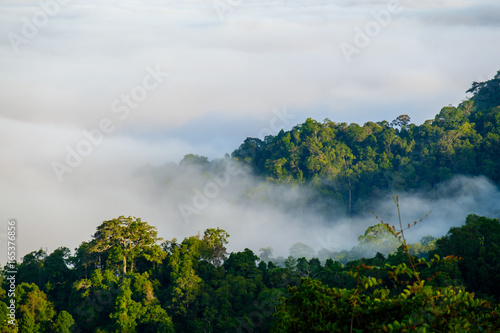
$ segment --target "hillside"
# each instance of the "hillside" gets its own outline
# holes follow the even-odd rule
[[[392,121],[368,122],[363,125],[339,123],[326,119],[322,122],[310,119],[286,132],[282,130],[275,136],[270,135],[262,139],[248,138],[230,155],[235,159],[251,167],[256,175],[264,177],[271,182],[306,184],[318,189],[324,196],[340,200],[349,214],[359,212],[362,202],[385,192],[395,191],[427,190],[456,175],[483,175],[500,185],[500,98],[500,70],[493,79],[480,83],[474,82],[470,90],[473,95],[456,107],[446,105],[434,118],[420,125],[411,123],[410,116],[403,114]]]

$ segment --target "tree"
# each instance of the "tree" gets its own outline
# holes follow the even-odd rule
[[[261,261],[266,262],[270,261],[272,257],[273,252],[273,248],[271,247],[264,247],[266,248],[261,248],[259,249],[260,253],[260,255],[259,257]]]
[[[83,241],[78,248],[76,248],[75,254],[71,259],[70,257],[70,262],[75,266],[75,270],[79,279],[83,277],[87,280],[90,267],[90,271],[96,268],[102,269],[102,264],[101,266],[103,252],[95,251],[94,247],[95,243]]]
[[[201,245],[201,241],[196,237],[188,237],[181,244],[177,244],[175,239],[171,241],[171,253],[168,259],[168,267],[170,271],[169,301],[167,306],[179,317],[184,318],[187,314],[190,306],[196,299],[200,291],[203,281],[196,273],[193,266],[198,262],[201,255],[200,251]]]
[[[155,246],[157,242],[161,240],[157,235],[157,231],[155,227],[151,226],[146,222],[142,222],[140,218],[121,216],[112,220],[105,221],[98,227],[91,243],[91,252],[96,252],[100,253],[107,252],[110,254],[112,259],[122,259],[122,269],[124,276],[127,272],[127,258],[131,265],[130,270],[133,273],[135,258],[140,256],[144,257],[150,247]],[[148,257],[152,260],[155,258]]]
[[[54,284],[59,283],[61,284],[68,280],[71,272],[68,266],[70,259],[71,251],[66,247],[59,247],[53,252],[45,258],[44,263],[44,267],[47,273],[48,281]]]
[[[399,116],[391,122],[391,126],[400,127],[401,129],[406,128],[406,127],[410,122],[410,116],[406,115],[408,114],[404,114]]]
[[[306,244],[299,242],[297,242],[290,247],[289,252],[290,255],[297,259],[303,257],[309,260],[315,255],[315,251],[309,246]]]
[[[70,264],[70,257],[71,253],[69,249],[65,247],[59,247],[46,257],[43,264],[47,281],[44,286],[44,290],[53,302],[57,310],[66,308],[71,289],[71,282],[73,278],[74,271],[69,268],[68,264]]]
[[[388,289],[381,286],[382,280],[371,277],[367,274],[352,272],[350,274],[359,280],[358,287],[349,290],[327,287],[318,280],[303,277],[300,286],[289,287],[290,296],[286,298],[277,306],[276,323],[273,332],[408,332],[412,331],[435,332],[452,331],[457,332],[484,331],[493,332],[498,326],[498,316],[497,312],[500,308],[493,309],[489,303],[484,300],[475,298],[473,293],[466,292],[460,288],[438,288],[414,282],[393,296]],[[403,265],[388,271],[396,276]]]
[[[257,138],[253,138],[247,137],[244,141],[239,148],[234,151],[231,155],[235,160],[244,163],[253,167],[255,171],[264,171],[262,163],[263,159],[263,150],[262,152],[263,141]]]
[[[68,312],[63,310],[57,316],[54,324],[53,331],[59,333],[69,333],[71,332],[71,328],[75,322],[72,316]]]
[[[474,293],[466,292],[463,287],[448,286],[444,288],[434,286],[425,282],[432,281],[433,277],[423,280],[417,266],[422,265],[430,267],[435,264],[457,263],[457,257],[450,255],[441,260],[438,255],[430,262],[420,258],[417,263],[411,257],[404,233],[411,225],[404,229],[400,218],[399,228],[385,224],[387,231],[402,244],[400,254],[405,252],[412,267],[404,263],[393,265],[387,263],[383,266],[370,266],[361,262],[347,272],[356,284],[354,288],[341,288],[324,286],[321,281],[308,278],[301,279],[300,285],[288,288],[290,295],[279,304],[276,319],[275,332],[300,332],[304,331],[325,332],[343,332],[366,331],[370,332],[417,331],[429,332],[448,331],[495,331],[500,322],[499,314],[500,306],[493,307],[489,302],[474,297]],[[380,273],[393,280],[392,285],[385,283]],[[372,262],[384,260],[383,255],[378,255]],[[366,237],[378,233],[369,232],[362,240],[370,239]],[[398,197],[394,197],[400,215]],[[477,218],[471,217],[471,224],[477,222]],[[499,225],[498,219],[493,224]],[[498,236],[500,230],[495,230]]]
[[[211,228],[206,230],[205,229],[203,240],[202,238],[203,245],[201,258],[205,259],[216,267],[222,264],[226,257],[227,253],[225,245],[229,242],[226,241],[229,236],[225,231],[219,228]]]
[[[284,260],[284,264],[286,269],[290,275],[294,275],[296,272],[297,268],[297,264],[298,260],[294,257],[290,255],[287,259]]]
[[[120,291],[119,286],[120,278],[114,271],[108,270],[95,269],[90,274],[90,278],[86,279],[78,280],[73,283],[73,287],[70,299],[69,311],[74,317],[76,322],[76,326],[83,331],[93,332],[100,328],[104,328],[113,325],[110,315],[114,310],[117,296]]]
[[[29,253],[24,256],[21,263],[18,268],[18,272],[19,280],[23,281],[27,283],[36,283],[39,288],[43,288],[44,285],[47,281],[46,270],[44,266],[44,261],[48,254],[42,249]]]
[[[18,331],[18,321],[14,320],[13,319],[7,315],[10,314],[10,310],[8,309],[7,304],[1,301],[0,302],[0,333],[17,333]],[[5,291],[1,288],[0,289],[0,299],[3,299],[5,295]]]
[[[182,166],[195,166],[204,167],[208,166],[210,162],[209,161],[207,157],[193,154],[188,154],[184,156],[184,157],[180,162],[181,167]]]
[[[467,217],[464,227],[452,227],[446,236],[436,240],[436,249],[433,253],[443,256],[455,255],[463,259],[457,263],[465,283],[471,290],[482,295],[493,295],[500,301],[500,288],[496,282],[500,274],[500,264],[498,258],[500,258],[500,223],[498,219],[491,219],[472,214]]]
[[[246,278],[251,278],[261,273],[260,272],[257,267],[256,263],[259,259],[249,248],[245,248],[243,252],[231,253],[228,259],[224,263],[223,267],[227,270],[228,274],[242,276]]]
[[[48,301],[45,293],[39,289],[37,285],[33,283],[30,284],[23,282],[16,287],[16,301],[18,309],[19,326],[22,332],[30,333],[41,332],[50,332],[50,325],[55,313],[53,305],[50,301]]]
[[[471,98],[474,102],[475,106],[479,109],[490,109],[496,107],[500,105],[500,71],[498,71],[493,79],[483,82],[474,82],[469,90],[467,90],[467,93],[473,93],[473,97]]]
[[[341,174],[340,172],[340,177],[345,179],[347,182],[346,186],[348,193],[348,208],[347,212],[350,217],[352,214],[352,193],[354,173],[352,166],[355,156],[348,151],[342,151],[341,156],[343,160],[343,168]]]
[[[174,327],[172,319],[164,309],[160,305],[156,304],[155,305],[147,306],[145,314],[140,317],[139,321],[140,323],[137,330],[138,332],[151,333],[174,333]]]
[[[386,225],[381,223],[368,227],[363,236],[358,236],[359,246],[366,257],[375,255],[376,251],[386,255],[396,250],[400,244],[397,239],[394,238],[392,233],[388,229]]]
[[[110,318],[115,321],[116,332],[127,333],[131,333],[136,332],[136,327],[140,318],[144,315],[146,311],[140,303],[136,302],[131,298],[132,294],[130,287],[131,279],[125,277],[120,284],[119,293],[116,300],[114,312],[110,314]]]

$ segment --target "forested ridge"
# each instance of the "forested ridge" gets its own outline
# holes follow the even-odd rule
[[[416,221],[385,221],[377,216],[373,217],[374,222],[359,239],[359,245],[339,253],[326,253],[319,259],[303,244],[294,244],[287,259],[274,259],[272,247],[263,248],[256,253],[249,249],[228,253],[229,234],[216,226],[182,240],[161,238],[156,228],[140,218],[122,216],[100,223],[94,234],[73,251],[61,246],[49,254],[41,250],[26,254],[19,262],[3,267],[0,292],[0,332],[363,332],[496,332],[500,326],[499,308],[500,294],[500,223],[498,219],[470,214],[462,226],[452,228],[438,239],[429,235],[410,245],[405,236],[415,228],[425,228],[426,218]],[[403,114],[391,122],[368,122],[363,125],[309,120],[291,129],[263,139],[249,138],[228,157],[270,183],[282,183],[314,189],[315,196],[305,199],[306,204],[319,200],[338,202],[349,216],[362,212],[370,199],[397,191],[428,190],[457,175],[481,175],[500,185],[500,70],[492,80],[473,84],[469,91],[473,96],[456,107],[444,107],[435,118],[420,125],[412,124],[409,116]],[[179,167],[187,167],[191,164],[211,164],[206,158],[190,154],[186,156]],[[15,309],[10,309],[11,271],[15,271]],[[394,197],[394,209],[400,212],[399,197]],[[329,214],[327,206],[321,213]]]
[[[384,192],[403,190],[426,190],[456,175],[483,175],[500,185],[500,71],[494,78],[485,82],[474,82],[469,92],[474,95],[456,107],[452,106],[443,107],[436,117],[419,125],[411,123],[410,116],[403,114],[392,121],[368,122],[362,126],[358,124],[337,123],[328,119],[321,122],[310,119],[288,131],[281,130],[276,136],[269,135],[262,140],[248,137],[241,146],[232,153],[232,157],[252,167],[254,173],[272,182],[305,184],[319,189],[321,196],[335,198],[341,202],[349,214],[361,212],[363,202]]]

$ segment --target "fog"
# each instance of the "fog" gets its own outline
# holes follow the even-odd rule
[[[164,232],[176,230],[176,234],[193,235],[210,227],[221,227],[229,233],[229,250],[238,251],[248,247],[258,254],[260,248],[270,246],[274,249],[274,256],[288,256],[290,247],[297,242],[305,243],[317,252],[323,249],[331,251],[349,250],[358,243],[358,236],[363,234],[366,228],[379,222],[374,214],[388,223],[397,225],[397,208],[391,195],[399,196],[403,226],[424,219],[405,233],[409,242],[417,242],[422,237],[429,234],[438,237],[445,235],[450,227],[463,225],[468,214],[475,214],[498,218],[500,214],[500,193],[497,187],[486,178],[458,176],[430,191],[413,193],[393,193],[379,199],[361,203],[367,209],[352,217],[346,216],[344,207],[337,201],[319,198],[311,187],[300,185],[274,184],[253,176],[250,170],[231,162],[220,160],[218,167],[211,171],[192,169],[186,173],[183,168],[172,165],[155,169],[143,169],[138,179],[148,179],[153,190],[152,200],[158,200],[159,209],[169,215],[169,220],[157,225]]]
[[[390,194],[374,201],[362,203],[367,210],[352,218],[345,216],[345,210],[339,203],[329,200],[318,200],[311,187],[274,184],[252,175],[251,170],[227,158],[212,161],[209,166],[181,165],[177,163],[149,164],[133,161],[141,156],[139,151],[137,156],[111,161],[107,164],[93,163],[91,159],[77,168],[55,187],[49,181],[41,182],[40,178],[51,174],[26,172],[25,182],[10,185],[9,197],[20,199],[16,218],[19,226],[18,241],[19,255],[42,248],[50,252],[61,245],[75,249],[82,241],[88,241],[98,225],[103,221],[123,215],[140,217],[158,229],[160,237],[167,239],[187,237],[201,233],[206,229],[220,227],[229,233],[228,251],[238,251],[249,248],[259,255],[259,248],[271,246],[274,250],[274,257],[280,256],[287,257],[289,248],[296,242],[306,243],[317,252],[323,249],[330,251],[350,250],[367,227],[379,222],[371,212],[390,224],[397,224],[397,210]],[[492,217],[500,217],[500,193],[497,187],[484,177],[469,177],[459,176],[425,193],[391,193],[399,196],[403,225],[420,219],[432,211],[424,221],[407,231],[406,235],[411,243],[428,234],[438,237],[443,236],[451,226],[463,225],[467,215],[472,213]],[[26,194],[24,188],[33,182],[40,185]]]

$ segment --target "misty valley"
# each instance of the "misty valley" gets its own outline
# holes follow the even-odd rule
[[[133,180],[145,200],[160,208],[175,225],[196,228],[209,222],[212,226],[178,240],[175,230],[168,232],[138,216],[120,216],[104,221],[95,221],[95,232],[74,250],[61,246],[50,253],[42,249],[27,254],[20,260],[7,263],[2,270],[0,294],[0,332],[411,332],[497,332],[500,327],[500,102],[500,70],[491,80],[473,83],[468,93],[472,95],[457,106],[444,106],[435,117],[419,125],[412,123],[409,115],[403,114],[392,121],[368,122],[361,124],[309,119],[287,131],[282,130],[261,138],[248,138],[230,154],[211,160],[198,154],[188,154],[179,162],[159,166],[147,165],[134,171]]]

